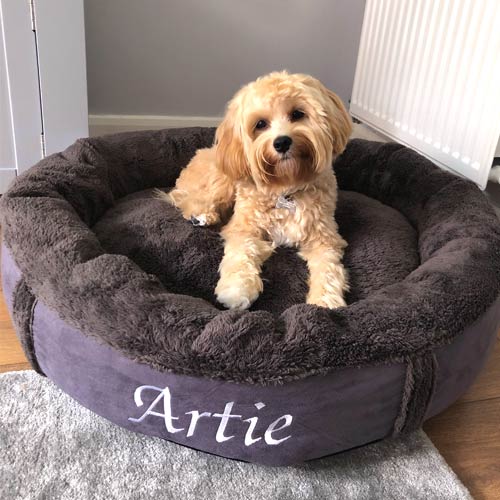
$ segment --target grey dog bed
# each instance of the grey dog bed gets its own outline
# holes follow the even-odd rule
[[[351,285],[347,308],[331,310],[305,304],[307,274],[305,265],[292,249],[279,249],[266,264],[263,273],[266,290],[249,311],[226,311],[216,301],[213,293],[223,249],[217,228],[195,228],[173,208],[152,195],[152,187],[170,188],[197,148],[212,144],[214,129],[191,129],[130,133],[78,141],[64,152],[49,157],[18,178],[1,200],[4,241],[2,264],[4,288],[19,336],[33,367],[87,407],[124,427],[227,457],[270,464],[286,464],[316,458],[419,427],[422,421],[445,408],[466,390],[482,366],[500,322],[500,233],[497,218],[480,191],[473,184],[440,170],[418,154],[400,145],[353,140],[334,166],[341,192],[336,216],[341,233],[349,244],[345,258]]]

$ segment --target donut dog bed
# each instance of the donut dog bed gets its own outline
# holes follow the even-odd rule
[[[334,166],[340,189],[336,217],[341,235],[348,241],[344,262],[351,280],[347,307],[333,310],[305,304],[308,269],[293,249],[279,248],[263,268],[264,292],[248,311],[227,311],[215,301],[214,292],[223,246],[217,227],[196,227],[152,193],[154,188],[170,188],[197,149],[212,144],[214,129],[186,129],[128,133],[79,140],[64,152],[50,156],[16,179],[1,201],[3,239],[2,270],[4,293],[25,352],[34,368],[88,408],[123,427],[225,457],[273,465],[285,465],[320,457],[418,428],[424,420],[443,410],[465,392],[483,365],[500,323],[500,233],[497,219],[482,193],[471,183],[439,169],[423,157],[401,145],[352,140]]]

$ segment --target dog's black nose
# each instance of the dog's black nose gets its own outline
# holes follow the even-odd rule
[[[273,145],[276,150],[280,153],[284,153],[288,151],[292,143],[292,139],[288,136],[279,136],[274,140]]]

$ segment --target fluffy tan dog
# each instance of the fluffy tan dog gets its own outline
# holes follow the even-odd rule
[[[215,291],[219,302],[231,309],[246,309],[254,302],[262,291],[261,267],[277,246],[284,245],[298,247],[300,256],[306,261],[310,272],[308,303],[331,308],[345,306],[343,295],[347,288],[346,273],[341,261],[346,243],[339,234],[334,217],[337,198],[337,184],[331,163],[345,148],[352,126],[350,118],[339,97],[309,75],[274,72],[242,87],[228,104],[225,118],[217,130],[215,144],[212,148],[199,150],[177,180],[175,188],[167,195],[170,201],[182,211],[183,216],[197,225],[216,224],[234,209],[233,214],[221,232],[225,242],[224,256],[219,268],[220,278]]]

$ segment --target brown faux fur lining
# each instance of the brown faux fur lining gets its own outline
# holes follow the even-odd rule
[[[497,217],[475,185],[441,170],[416,153],[400,145],[353,140],[334,166],[341,189],[365,194],[401,212],[417,230],[420,265],[401,280],[371,292],[343,309],[331,310],[295,303],[278,315],[262,309],[244,312],[222,311],[207,300],[169,291],[153,274],[147,274],[127,256],[107,253],[91,228],[124,196],[148,188],[173,186],[181,168],[186,165],[196,149],[212,144],[213,129],[185,129],[130,133],[81,140],[62,153],[50,156],[18,178],[0,202],[6,243],[34,295],[59,314],[61,318],[96,339],[121,351],[125,356],[156,368],[183,374],[266,384],[306,377],[344,367],[405,360],[413,356],[423,356],[437,346],[449,342],[490,307],[500,292],[500,234]],[[167,238],[175,238],[167,226],[157,227]]]

